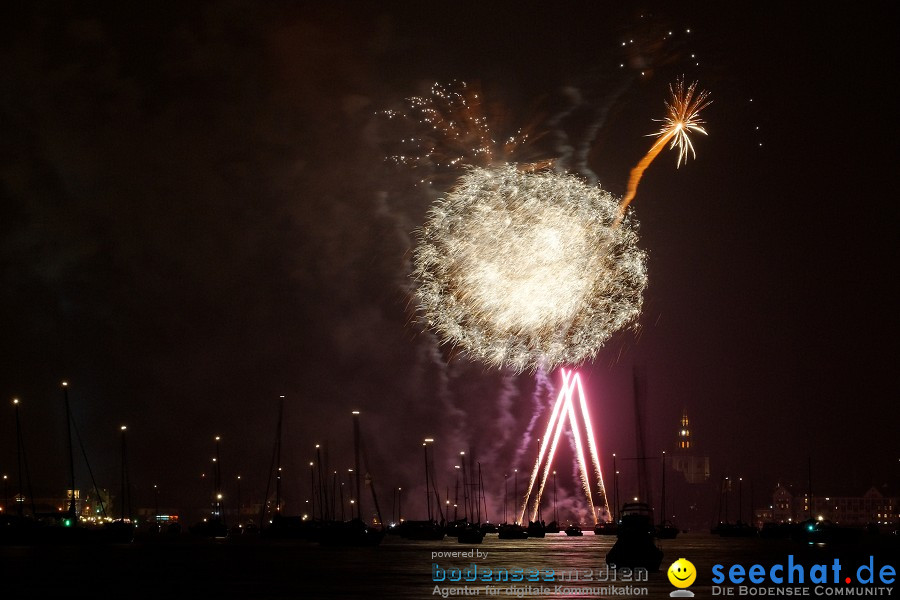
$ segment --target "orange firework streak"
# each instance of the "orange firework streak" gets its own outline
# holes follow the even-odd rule
[[[624,216],[625,211],[635,196],[639,182],[644,172],[667,143],[671,142],[670,148],[678,148],[678,168],[683,159],[686,163],[689,153],[696,157],[696,153],[689,136],[690,131],[708,135],[699,116],[700,111],[711,103],[707,98],[708,94],[705,90],[695,93],[697,82],[693,82],[685,89],[683,80],[678,80],[674,86],[670,86],[671,99],[666,102],[667,113],[663,121],[663,127],[655,135],[659,136],[649,151],[631,171],[625,195],[620,203],[617,217],[613,224],[614,227],[618,226]]]

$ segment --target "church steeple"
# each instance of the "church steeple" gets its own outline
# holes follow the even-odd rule
[[[677,448],[680,450],[687,450],[691,449],[691,444],[692,444],[690,427],[686,409],[683,409],[681,419],[681,425],[677,437]]]

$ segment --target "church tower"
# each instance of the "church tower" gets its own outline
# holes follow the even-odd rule
[[[686,451],[691,449],[692,444],[690,426],[686,409],[683,408],[680,425],[680,430],[678,431],[677,442],[676,446],[678,450]]]

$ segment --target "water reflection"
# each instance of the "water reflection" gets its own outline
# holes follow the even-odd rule
[[[763,540],[756,538],[725,538],[700,533],[680,534],[676,539],[659,541],[665,555],[660,572],[648,574],[646,581],[613,581],[596,581],[607,569],[604,558],[616,539],[612,536],[595,536],[588,530],[582,538],[553,533],[542,539],[499,540],[496,534],[487,535],[482,544],[467,546],[450,537],[442,541],[410,541],[390,536],[377,548],[330,548],[307,542],[201,541],[185,538],[172,543],[143,543],[95,548],[88,552],[78,548],[0,548],[0,561],[6,574],[3,590],[11,597],[49,597],[69,592],[114,597],[170,597],[174,589],[191,597],[290,598],[431,598],[434,590],[433,564],[460,570],[475,562],[479,569],[534,569],[541,573],[591,572],[594,581],[543,583],[552,590],[556,585],[576,586],[629,585],[646,589],[648,598],[665,598],[673,589],[664,571],[680,556],[694,563],[699,575],[690,589],[699,597],[712,597],[711,573],[713,564],[771,565],[793,554],[796,561],[827,562],[837,555],[843,564],[860,564],[872,552],[882,564],[897,564],[897,536],[883,536],[870,546],[838,547],[801,546],[786,540]],[[486,585],[507,588],[511,583],[446,583],[442,586],[476,589],[486,598]],[[488,554],[483,557],[432,558],[433,552],[458,552],[471,550]],[[530,598],[623,597],[619,595],[586,593],[562,596],[551,593],[524,596]],[[516,586],[538,586],[542,583],[522,581]],[[516,597],[503,592],[492,597]]]

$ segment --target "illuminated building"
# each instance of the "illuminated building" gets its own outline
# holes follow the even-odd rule
[[[69,506],[72,502],[74,496],[74,505],[76,514],[81,514],[84,508],[84,504],[81,498],[81,493],[80,489],[66,489],[66,505]]]
[[[806,493],[793,494],[788,487],[779,483],[772,495],[772,520],[777,523],[785,523],[803,521],[811,517],[816,520],[829,521],[838,525],[861,526],[865,525],[886,526],[896,526],[900,518],[900,499],[896,495],[872,486],[862,496],[816,496],[812,498],[811,507]]]

